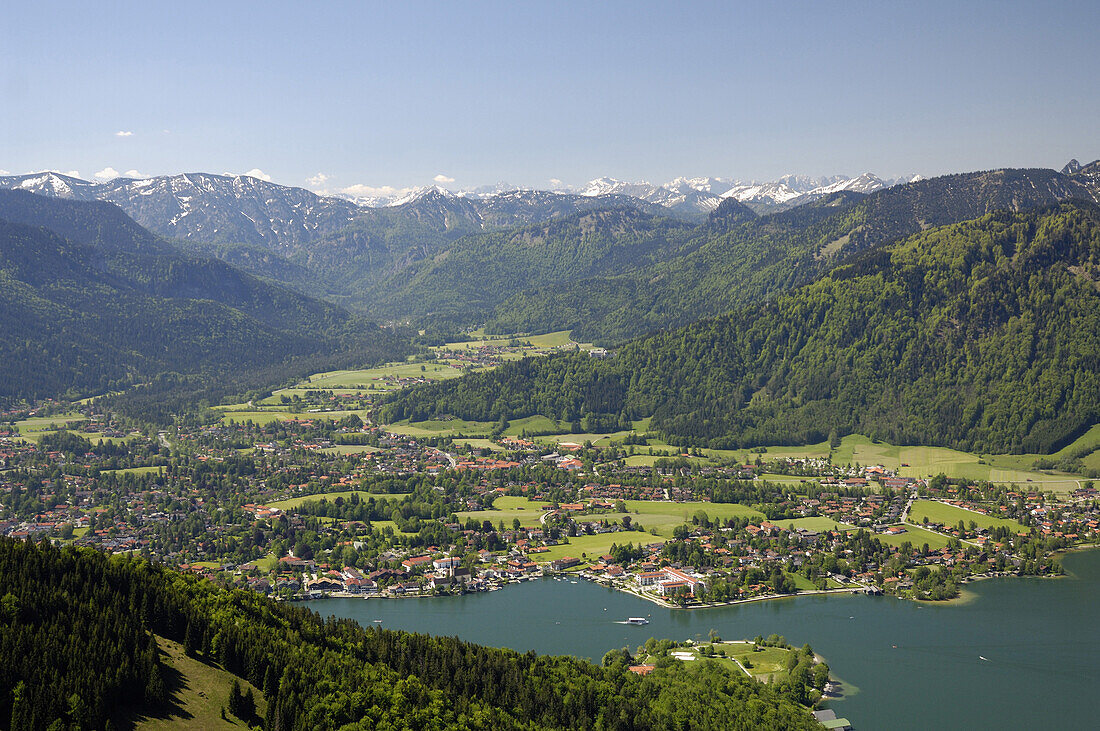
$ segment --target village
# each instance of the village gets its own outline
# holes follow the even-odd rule
[[[499,589],[510,582],[565,576],[594,580],[667,606],[694,607],[818,592],[861,592],[930,600],[951,599],[969,581],[995,575],[1049,575],[1058,573],[1057,552],[1096,541],[1100,516],[1095,489],[1090,483],[1067,496],[985,483],[900,477],[879,465],[855,468],[812,459],[706,465],[675,457],[644,466],[626,464],[622,450],[565,442],[552,447],[519,437],[500,437],[493,452],[451,439],[395,434],[352,415],[332,420],[306,414],[267,423],[217,423],[158,433],[139,433],[107,415],[88,412],[61,430],[46,417],[19,412],[0,436],[0,534],[16,538],[42,539],[140,555],[217,581],[289,600],[336,596],[403,598]],[[42,434],[20,432],[14,424],[35,424]],[[760,474],[797,476],[783,483]]]

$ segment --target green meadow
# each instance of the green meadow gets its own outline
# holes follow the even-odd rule
[[[1015,532],[1025,531],[1029,530],[1015,520],[1000,518],[984,514],[934,501],[919,500],[914,502],[909,514],[909,521],[915,523],[922,523],[926,516],[930,522],[938,523],[948,526],[956,526],[961,519],[967,526],[972,521],[981,528],[989,529],[999,527],[1005,527]]]
[[[606,521],[616,524],[628,515],[634,524],[643,526],[643,531],[624,531],[594,535],[581,535],[569,538],[569,544],[550,547],[548,552],[535,554],[535,561],[542,563],[567,556],[580,558],[582,553],[597,556],[607,552],[613,543],[651,544],[671,538],[673,530],[677,526],[690,523],[697,513],[705,513],[710,520],[724,520],[728,518],[746,516],[755,520],[764,518],[762,514],[744,505],[724,503],[686,502],[682,503],[649,501],[625,500],[627,512],[589,513],[574,515],[578,521]],[[492,510],[464,511],[457,514],[462,521],[471,518],[480,521],[489,520],[495,525],[502,520],[507,528],[511,528],[514,519],[519,519],[522,527],[536,527],[547,503],[514,496],[503,496],[496,499]]]
[[[15,431],[25,440],[37,442],[43,435],[67,429],[87,421],[87,417],[78,413],[69,413],[45,417],[33,417],[15,422]]]
[[[358,490],[341,491],[306,495],[265,503],[267,507],[283,510],[290,510],[308,501],[320,501],[325,500],[331,502],[340,497],[348,500],[352,495],[358,495],[362,501],[372,496],[375,500],[396,500],[405,496],[398,494],[379,494]]]
[[[897,535],[877,534],[873,536],[888,545],[899,547],[904,543],[908,542],[918,549],[926,542],[931,550],[937,550],[946,547],[949,539],[945,536],[910,524],[905,524],[906,532]]]

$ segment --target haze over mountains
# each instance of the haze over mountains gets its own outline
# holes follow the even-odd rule
[[[996,212],[1020,213],[1071,200],[1100,203],[1100,164],[1069,163],[1063,170],[998,170],[945,176],[890,186],[868,176],[843,180],[787,178],[771,186],[727,187],[728,181],[703,179],[644,189],[603,179],[580,192],[522,191],[460,195],[432,187],[396,205],[372,208],[244,176],[193,174],[92,183],[54,173],[0,178],[0,206],[0,274],[4,278],[3,319],[9,335],[4,349],[9,375],[0,395],[91,392],[124,386],[167,372],[222,378],[235,373],[286,373],[308,362],[347,362],[406,351],[412,346],[372,323],[413,324],[430,342],[482,324],[492,333],[573,331],[574,337],[610,346],[775,300],[866,253],[931,228],[969,221]],[[691,191],[718,204],[699,222],[645,197],[685,204]],[[775,203],[763,213],[752,202],[762,196]]]
[[[600,179],[572,192],[485,189],[458,194],[434,185],[373,207],[249,177],[196,173],[95,183],[55,173],[3,177],[0,186],[58,198],[112,202],[143,226],[195,254],[219,258],[243,270],[386,321],[422,323],[426,318],[451,330],[486,323],[493,332],[571,328],[586,338],[613,342],[697,319],[811,280],[840,259],[880,242],[935,225],[965,220],[999,209],[1016,210],[1072,198],[1097,201],[1100,182],[1095,165],[1070,164],[1063,170],[1016,170],[961,174],[899,184],[864,174],[855,178],[789,176],[763,185],[718,178],[679,179],[663,186]]]

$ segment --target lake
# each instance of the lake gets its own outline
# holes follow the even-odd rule
[[[845,595],[794,598],[699,610],[671,610],[589,582],[545,579],[507,587],[501,591],[456,597],[394,600],[324,599],[307,604],[320,614],[352,618],[369,627],[378,618],[385,628],[454,636],[476,643],[550,654],[571,654],[598,662],[608,649],[627,646],[633,649],[648,638],[705,639],[712,628],[725,639],[750,639],[757,635],[783,634],[792,645],[811,644],[850,691],[830,706],[849,719],[857,729],[960,728],[1097,728],[1100,717],[1093,695],[1100,686],[1100,550],[1067,555],[1063,562],[1069,577],[1055,580],[1017,578],[984,580],[967,586],[967,601],[946,605],[924,604],[881,597]],[[649,616],[650,624],[641,627],[620,624],[629,616]]]

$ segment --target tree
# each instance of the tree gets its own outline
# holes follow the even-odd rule
[[[230,691],[228,702],[228,709],[231,714],[242,719],[246,718],[243,707],[244,699],[239,681],[234,678]]]
[[[248,688],[243,697],[241,703],[241,709],[242,713],[241,718],[246,719],[250,719],[254,717],[256,712],[256,705],[254,695],[252,689]]]
[[[26,696],[26,690],[24,681],[20,680],[16,685],[13,691],[12,708],[10,723],[10,729],[30,728],[31,724],[31,708]]]

